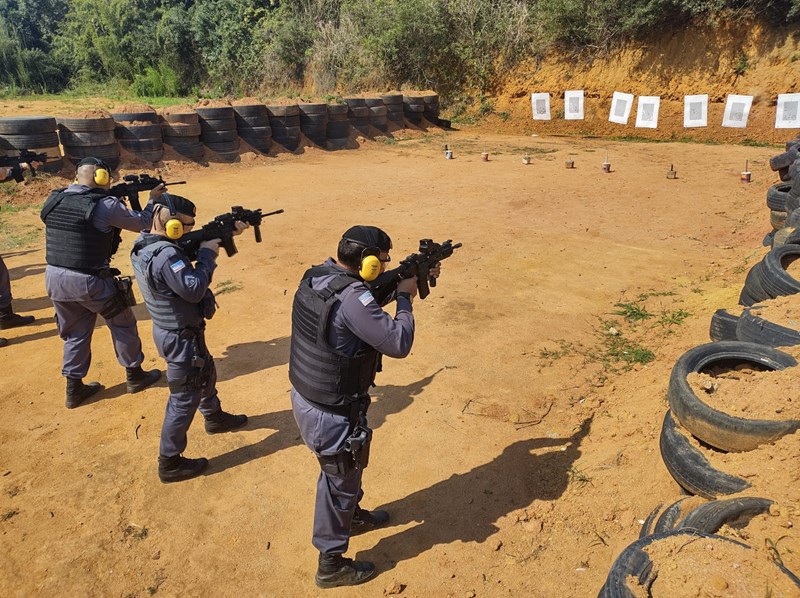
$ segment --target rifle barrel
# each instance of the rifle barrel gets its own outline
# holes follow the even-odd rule
[[[280,209],[276,210],[262,215],[265,217],[278,214],[284,213],[284,209]]]

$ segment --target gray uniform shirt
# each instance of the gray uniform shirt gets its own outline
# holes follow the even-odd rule
[[[349,356],[353,356],[362,348],[364,343],[374,348],[381,353],[390,357],[401,358],[408,356],[413,343],[415,326],[410,299],[403,297],[398,297],[396,314],[394,319],[378,305],[365,283],[359,282],[345,288],[338,294],[339,302],[332,307],[328,337],[328,341],[331,347]],[[334,276],[322,276],[312,279],[311,283],[314,290],[323,290]],[[324,264],[346,272],[331,257]]]

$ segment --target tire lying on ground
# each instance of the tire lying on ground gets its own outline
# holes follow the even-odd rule
[[[745,480],[715,469],[701,452],[691,444],[688,438],[681,431],[668,410],[665,416],[661,432],[659,444],[663,462],[673,479],[689,493],[711,499],[740,492],[750,487],[750,483]],[[656,531],[664,531],[662,518],[672,524],[677,518],[677,513],[673,515],[673,520],[669,521],[670,516],[666,510],[656,525]]]
[[[787,215],[786,211],[770,210],[770,224],[773,230],[776,231],[781,229],[786,225]]]
[[[788,194],[792,187],[791,183],[780,182],[772,185],[767,191],[766,202],[768,207],[772,210],[786,212],[787,208],[786,203]]]
[[[634,578],[640,587],[648,590],[657,577],[658,572],[645,549],[649,544],[677,536],[684,536],[688,540],[695,538],[704,538],[712,540],[730,542],[745,548],[750,548],[745,544],[719,536],[683,530],[678,530],[659,534],[655,534],[636,541],[623,550],[612,565],[605,583],[598,594],[598,598],[634,598],[638,595],[629,589],[629,578]]]
[[[752,266],[745,279],[745,282],[738,301],[740,305],[748,307],[758,302],[773,298],[764,289],[761,282],[761,276],[762,262],[758,262]]]
[[[736,334],[736,328],[739,317],[729,313],[724,309],[717,309],[712,316],[709,333],[710,339],[714,341],[739,340]]]
[[[736,333],[739,340],[772,347],[784,347],[800,345],[800,331],[779,325],[762,318],[754,313],[758,306],[744,310],[737,323]]]
[[[760,269],[758,273],[761,285],[768,298],[792,295],[800,292],[800,281],[789,275],[786,269],[791,263],[800,258],[800,246],[792,243],[787,243],[770,251],[762,260]]]
[[[746,364],[769,370],[780,370],[797,365],[797,361],[790,355],[776,349],[757,344],[738,341],[724,341],[697,346],[684,353],[677,361],[671,372],[667,396],[670,408],[677,421],[694,436],[712,447],[725,451],[747,451],[800,429],[800,420],[761,420],[736,417],[714,409],[702,401],[695,393],[687,379],[690,373],[699,372],[712,365]]]
[[[793,162],[800,158],[800,153],[797,147],[792,147],[785,152],[770,158],[769,162],[771,170],[778,171],[779,169],[791,166]]]
[[[681,588],[665,586],[669,582],[685,584],[691,580],[670,578],[669,574],[676,560],[687,553],[681,551],[687,546],[691,552],[694,541],[701,540],[705,542],[695,548],[705,554],[709,555],[712,573],[718,576],[720,567],[730,571],[737,571],[732,562],[722,560],[732,552],[736,561],[744,564],[745,568],[736,574],[734,593],[739,596],[743,590],[748,594],[765,590],[760,585],[764,577],[768,583],[766,594],[786,596],[794,595],[795,588],[800,587],[800,579],[778,562],[767,558],[759,560],[756,552],[750,553],[749,545],[726,537],[689,530],[677,530],[653,535],[637,540],[623,550],[612,565],[605,583],[598,594],[598,598],[633,598],[643,596],[652,596],[656,598],[666,598],[677,595],[699,595],[697,585],[706,585],[709,573],[705,567],[696,568],[693,572],[698,579],[692,581],[692,587]],[[659,562],[654,563],[647,551],[648,546],[662,544],[666,550],[655,549],[656,554],[666,554],[660,560],[666,559],[671,566],[661,572]],[[716,558],[714,549],[711,543],[727,546]],[[688,556],[686,562],[689,568],[696,558],[696,553]],[[756,560],[752,561],[742,558],[746,554],[753,554]],[[755,573],[760,578],[757,583],[750,581]],[[678,549],[673,548],[677,539]],[[723,595],[735,595],[729,591]],[[742,587],[743,582],[751,587]],[[672,551],[667,547],[673,543]]]
[[[773,501],[763,498],[747,497],[715,500],[696,507],[684,516],[678,523],[675,529],[690,530],[707,533],[715,533],[721,529],[723,525],[734,523],[740,524],[745,523],[756,516],[768,512]]]

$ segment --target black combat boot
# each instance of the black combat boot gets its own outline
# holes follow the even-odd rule
[[[356,507],[353,519],[351,523],[350,534],[351,537],[385,526],[389,520],[389,515],[386,511],[380,510],[369,511]]]
[[[186,458],[181,455],[169,457],[161,456],[160,454],[158,461],[158,475],[162,483],[171,483],[190,479],[200,475],[208,468],[208,460],[204,458],[190,459]]]
[[[87,399],[95,394],[104,388],[99,382],[92,382],[88,384],[84,384],[81,379],[67,378],[66,395],[66,401],[65,405],[69,410],[77,407]]]
[[[9,306],[0,309],[0,329],[8,329],[25,325],[30,324],[35,321],[35,316],[24,316],[14,313],[10,304]]]
[[[246,415],[235,415],[227,413],[220,409],[219,411],[205,418],[205,429],[208,434],[214,434],[228,432],[242,427],[246,424],[248,420]]]
[[[345,586],[357,585],[365,582],[375,575],[375,567],[373,563],[366,561],[355,561],[339,554],[329,555],[320,553],[318,569],[315,578],[315,582],[317,586],[324,589]]]
[[[141,365],[133,368],[126,368],[127,388],[127,392],[131,394],[139,392],[159,380],[161,376],[161,371],[157,369],[146,371],[142,370]]]

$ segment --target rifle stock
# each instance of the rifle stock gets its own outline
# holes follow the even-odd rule
[[[124,182],[113,186],[109,190],[109,195],[121,198],[126,197],[129,199],[132,209],[141,213],[142,207],[139,198],[139,191],[150,191],[162,183],[165,186],[186,184],[186,181],[168,182],[164,181],[161,177],[155,178],[145,173],[137,175],[126,175],[122,178]]]

